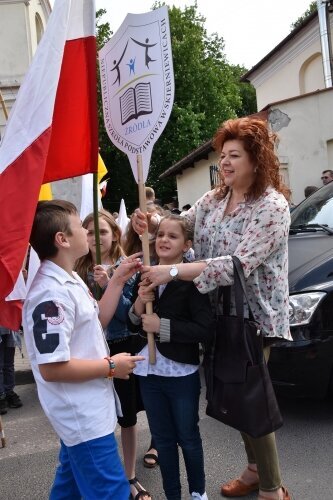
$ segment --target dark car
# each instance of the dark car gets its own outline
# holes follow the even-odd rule
[[[269,365],[270,374],[277,393],[287,396],[310,397],[320,398],[333,394],[333,181],[319,189],[295,208],[291,214],[291,223],[289,241],[289,306],[290,328],[293,342],[282,342],[272,347]]]

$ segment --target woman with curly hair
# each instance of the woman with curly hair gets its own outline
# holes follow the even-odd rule
[[[246,117],[227,121],[218,129],[214,139],[214,147],[220,154],[220,183],[216,188],[202,196],[184,215],[194,229],[194,249],[196,262],[177,265],[177,277],[182,280],[193,280],[200,293],[210,293],[213,306],[222,312],[222,304],[215,301],[217,287],[232,285],[234,280],[232,256],[237,256],[243,267],[250,307],[255,320],[259,323],[265,336],[264,353],[267,361],[269,354],[270,344],[278,338],[291,340],[289,329],[288,262],[287,244],[290,221],[288,199],[290,192],[280,179],[279,161],[275,152],[276,137],[268,128],[265,121]],[[222,485],[220,494],[230,497],[245,496],[259,489],[259,500],[271,499],[290,500],[290,495],[282,485],[275,437],[273,433],[256,439],[242,433],[247,455],[247,466],[238,478]],[[152,283],[151,288],[175,279],[175,269],[170,266],[143,267],[143,278]],[[141,233],[146,227],[146,217],[138,210],[132,221],[136,230]]]

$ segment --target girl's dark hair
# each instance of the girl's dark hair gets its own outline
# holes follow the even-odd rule
[[[55,200],[48,201],[39,201],[37,205],[31,232],[30,239],[30,243],[41,261],[57,256],[58,250],[54,242],[56,233],[62,232],[70,236],[71,234],[69,216],[72,215],[77,215],[77,208],[71,203],[64,200]]]
[[[237,140],[241,141],[251,160],[256,169],[256,173],[255,180],[246,195],[247,200],[259,198],[264,192],[267,187],[271,186],[284,195],[288,201],[291,194],[290,189],[283,183],[279,169],[280,163],[275,151],[275,145],[277,141],[277,135],[270,131],[266,122],[255,118],[245,117],[241,118],[228,120],[218,129],[213,140],[213,145],[216,151],[221,152],[226,141]],[[229,191],[229,187],[225,185],[220,170],[220,180],[219,184],[216,188],[216,197],[220,199],[225,197]]]

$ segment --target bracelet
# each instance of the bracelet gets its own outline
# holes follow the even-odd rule
[[[106,359],[109,365],[109,372],[107,376],[104,378],[112,379],[114,376],[115,368],[116,366],[114,361],[111,357],[107,356],[109,357],[104,357],[105,361]]]

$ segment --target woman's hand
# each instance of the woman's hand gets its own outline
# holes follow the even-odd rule
[[[147,290],[149,291],[153,290],[157,286],[161,284],[166,284],[172,280],[170,273],[171,265],[159,265],[157,266],[143,266],[141,270],[142,276],[142,280],[147,286]]]
[[[142,323],[143,330],[148,333],[156,333],[158,334],[160,330],[160,320],[159,316],[155,313],[151,314],[143,314],[141,315]]]
[[[141,301],[144,305],[155,300],[155,295],[154,290],[150,289],[148,289],[149,283],[145,280],[139,283],[138,295]]]
[[[114,281],[123,285],[137,272],[141,269],[142,265],[141,259],[139,258],[142,254],[142,251],[132,255],[123,260],[120,264],[114,271],[112,278]]]
[[[109,281],[109,277],[107,271],[104,266],[100,264],[101,265],[95,265],[94,268],[94,281],[102,288],[103,288],[107,285]]]

